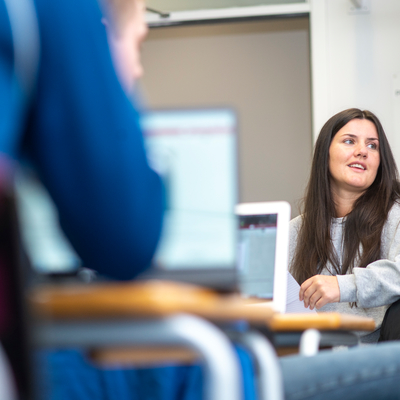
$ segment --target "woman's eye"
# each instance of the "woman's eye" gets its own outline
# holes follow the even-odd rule
[[[345,138],[344,143],[348,144],[352,144],[353,142],[353,140],[351,139],[346,139]]]
[[[368,147],[375,150],[377,149],[377,144],[375,143],[371,143],[367,145],[369,146]]]

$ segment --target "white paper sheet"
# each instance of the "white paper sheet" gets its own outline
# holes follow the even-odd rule
[[[287,296],[286,313],[316,313],[316,309],[312,310],[304,307],[304,302],[299,300],[299,296],[300,286],[290,273],[288,271],[287,276]]]

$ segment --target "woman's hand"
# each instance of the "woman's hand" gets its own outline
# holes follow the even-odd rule
[[[340,298],[340,291],[338,283],[336,276],[315,275],[307,280],[301,285],[299,295],[300,301],[304,301],[305,308],[309,307],[312,311],[315,308],[319,309],[328,303],[339,302]]]

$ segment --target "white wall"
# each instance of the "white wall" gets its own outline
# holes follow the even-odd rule
[[[314,137],[316,137],[324,122],[335,113],[349,107],[356,107],[373,111],[380,118],[393,149],[398,165],[400,166],[400,0],[368,0],[363,2],[370,11],[359,13],[350,12],[353,4],[350,0],[311,0],[311,43],[313,99],[313,121]],[[397,89],[399,93],[395,95]]]

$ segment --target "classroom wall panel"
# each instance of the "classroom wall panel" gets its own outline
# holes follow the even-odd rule
[[[288,200],[291,204],[293,217],[298,214],[298,201],[302,196],[308,176],[312,151],[310,81],[309,26],[308,17],[279,19],[202,25],[168,27],[151,29],[143,50],[143,61],[146,72],[141,84],[145,101],[150,108],[229,106],[236,110],[239,118],[239,149],[240,201]]]
[[[313,81],[313,121],[315,138],[326,119],[337,112],[350,107],[372,110],[380,119],[390,142],[398,165],[400,164],[400,6],[399,0],[362,0],[360,10],[355,9],[354,2],[347,0],[311,0],[312,61]]]

